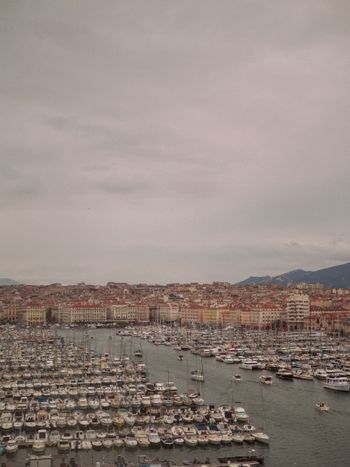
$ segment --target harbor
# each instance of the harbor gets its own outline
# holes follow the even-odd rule
[[[38,360],[41,378],[34,369],[15,369],[14,354],[11,362],[13,378],[9,378],[9,367],[4,366],[4,351],[10,340],[2,339],[3,371],[1,399],[2,458],[9,465],[23,465],[28,456],[43,453],[53,455],[53,466],[74,459],[76,463],[115,462],[119,455],[131,462],[138,462],[138,456],[147,454],[149,460],[165,459],[176,463],[198,461],[215,463],[220,458],[238,456],[260,456],[268,466],[289,465],[302,465],[306,458],[310,465],[317,465],[317,455],[332,457],[331,465],[344,465],[339,457],[346,444],[346,428],[349,421],[349,393],[325,390],[323,380],[282,379],[262,367],[255,370],[247,369],[249,361],[228,364],[215,357],[202,357],[193,346],[199,335],[206,344],[202,330],[192,331],[189,339],[188,330],[166,329],[140,327],[121,330],[88,328],[31,330],[26,341],[22,339],[21,349],[31,348],[31,361],[21,365],[33,365],[34,358]],[[326,399],[330,410],[326,413],[315,410],[317,403]],[[5,451],[10,439],[18,443],[18,449],[12,454]],[[193,380],[190,373],[195,370],[203,372],[203,380]],[[185,335],[191,345],[170,341],[170,336],[176,340]],[[322,445],[341,446],[343,442],[343,448],[322,452]],[[272,375],[271,384],[263,384],[260,378]],[[226,337],[219,337],[223,346],[227,344]],[[311,457],[309,448],[313,449],[315,461]],[[157,335],[162,335],[163,342],[158,342]],[[47,350],[40,348],[40,339]],[[256,362],[258,355],[249,359]],[[259,433],[265,434],[269,437],[265,439]],[[181,353],[183,360],[176,358]]]

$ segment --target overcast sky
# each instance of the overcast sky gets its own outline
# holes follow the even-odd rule
[[[350,261],[350,78],[350,0],[194,0],[178,1],[0,0],[0,276],[35,283],[87,281],[94,284],[109,281],[148,282],[240,280],[250,275],[276,274],[297,268],[316,269]]]

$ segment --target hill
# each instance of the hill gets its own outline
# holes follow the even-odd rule
[[[350,263],[346,263],[341,265],[326,268],[315,271],[306,271],[302,269],[298,269],[276,276],[252,276],[236,284],[238,285],[276,284],[286,285],[303,282],[308,283],[320,283],[326,287],[345,288],[350,288]]]
[[[18,282],[12,279],[6,278],[0,278],[0,286],[13,285],[15,285],[20,284]]]

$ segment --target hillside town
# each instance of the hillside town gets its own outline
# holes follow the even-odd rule
[[[257,285],[239,286],[221,282],[214,282],[210,284],[191,283],[185,284],[174,283],[165,285],[130,284],[109,282],[106,286],[85,284],[65,285],[58,283],[47,285],[16,285],[0,287],[0,322],[5,323],[14,323],[31,326],[58,323],[71,326],[84,324],[121,325],[133,323],[146,324],[150,322],[175,323],[184,326],[240,327],[250,329],[305,329],[320,330],[340,335],[350,335],[350,289],[326,288],[319,284],[311,284],[301,283],[286,287],[277,285]]]

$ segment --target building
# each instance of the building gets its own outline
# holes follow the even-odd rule
[[[225,309],[221,310],[221,319],[223,326],[240,326],[241,322],[241,310],[237,309]]]
[[[107,321],[107,308],[103,306],[99,305],[89,304],[75,304],[70,306],[61,308],[59,311],[59,321],[63,323],[91,323],[102,322]]]
[[[19,321],[21,317],[21,313],[24,307],[20,307],[18,304],[13,302],[5,306],[3,314],[3,320],[9,322],[13,323]]]
[[[26,325],[30,326],[35,325],[42,325],[46,324],[46,308],[43,306],[29,306],[31,307],[26,307],[21,313],[21,322]]]
[[[310,311],[310,307],[309,296],[305,294],[295,293],[289,295],[287,301],[287,322],[289,329],[302,329],[304,326],[304,322],[305,318],[309,315]]]
[[[124,323],[134,322],[145,323],[149,322],[150,316],[149,307],[145,305],[136,304],[134,305],[112,305],[109,311],[110,319],[115,322]]]
[[[265,329],[271,327],[273,324],[281,319],[283,312],[283,310],[275,308],[256,308],[251,311],[250,316],[251,321],[250,325],[255,328]]]
[[[179,307],[178,303],[162,303],[150,307],[150,320],[157,322],[174,322],[180,319]]]
[[[197,306],[191,306],[193,307],[185,308],[181,308],[180,313],[180,317],[181,323],[186,324],[186,323],[190,324],[194,323],[198,323],[202,322],[202,308]]]

